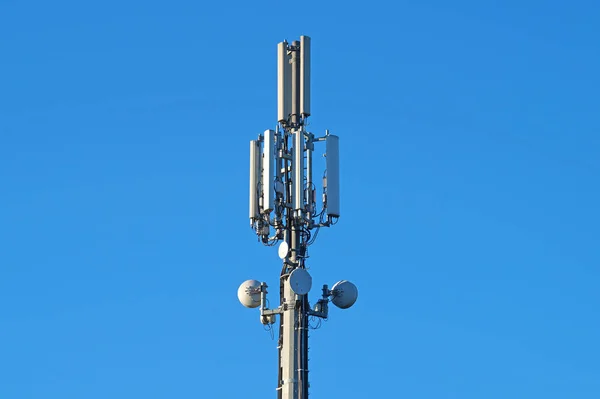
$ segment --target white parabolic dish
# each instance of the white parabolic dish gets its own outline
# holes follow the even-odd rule
[[[278,251],[278,255],[282,260],[286,258],[288,254],[289,250],[289,246],[288,246],[287,242],[283,241],[279,246]]]
[[[306,270],[301,268],[297,268],[292,271],[289,277],[289,280],[292,291],[298,295],[303,295],[307,294],[310,290],[312,286],[312,278]]]
[[[346,309],[352,306],[356,302],[358,295],[358,291],[356,286],[352,283],[346,280],[343,280],[338,282],[333,286],[331,290],[333,294],[331,300],[333,304],[342,309]]]
[[[238,289],[238,298],[242,305],[249,308],[255,308],[260,306],[260,287],[261,283],[256,280],[247,280],[242,283]]]

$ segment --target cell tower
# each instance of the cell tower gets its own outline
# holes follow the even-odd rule
[[[250,141],[250,172],[249,213],[250,223],[262,243],[268,246],[279,244],[278,253],[283,262],[280,277],[280,305],[274,309],[267,308],[267,283],[247,279],[238,289],[238,298],[243,305],[250,308],[260,307],[260,322],[265,325],[275,324],[277,314],[280,320],[278,345],[279,355],[279,367],[277,391],[279,399],[308,399],[308,339],[309,317],[328,318],[328,301],[343,309],[350,308],[357,299],[358,291],[355,285],[345,280],[339,281],[330,289],[323,284],[321,297],[312,308],[307,295],[312,285],[312,279],[307,270],[308,247],[315,241],[320,228],[334,225],[340,216],[339,169],[339,137],[326,132],[324,136],[317,137],[306,129],[307,119],[310,115],[310,37],[301,35],[300,40],[289,43],[285,41],[278,44],[278,123],[275,130],[267,130],[255,140]],[[323,176],[322,203],[319,210],[313,178],[313,153],[315,144],[325,144],[326,170]]]

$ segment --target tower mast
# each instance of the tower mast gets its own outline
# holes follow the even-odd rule
[[[309,317],[328,318],[328,301],[343,309],[350,307],[357,300],[358,292],[355,285],[345,280],[336,283],[330,291],[327,285],[323,285],[322,296],[311,309],[307,295],[313,283],[306,264],[309,245],[313,243],[320,228],[334,225],[339,217],[339,151],[338,138],[327,131],[323,137],[316,137],[306,130],[306,122],[310,114],[310,37],[301,35],[300,40],[289,44],[285,41],[278,44],[278,123],[275,130],[267,130],[250,144],[250,203],[249,214],[251,226],[263,244],[270,246],[280,243],[278,252],[282,262],[280,277],[280,305],[275,309],[269,309],[266,304],[267,284],[248,279],[239,287],[238,296],[245,307],[260,307],[261,321],[265,326],[275,323],[277,314],[280,318],[278,345],[279,355],[279,366],[277,390],[278,399],[307,399],[309,386],[308,379],[308,339]],[[321,209],[317,212],[316,189],[312,179],[314,143],[324,142],[326,146],[326,172],[323,181]]]

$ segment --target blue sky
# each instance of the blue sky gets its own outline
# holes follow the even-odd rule
[[[332,309],[330,320],[310,335],[311,398],[600,398],[599,245],[600,53],[598,49],[600,5],[591,1],[505,1],[494,4],[472,1],[304,2],[293,20],[291,2],[116,1],[3,1],[0,5],[0,179],[0,399],[193,398],[275,398],[277,347],[259,323],[258,312],[241,307],[235,293],[241,281],[255,277],[276,288],[280,265],[276,250],[258,245],[247,221],[248,141],[276,123],[276,43],[306,35],[312,36],[312,127],[316,133],[329,129],[341,139],[342,213],[338,226],[320,233],[309,262],[315,286],[348,278],[359,286],[359,301],[349,310]]]

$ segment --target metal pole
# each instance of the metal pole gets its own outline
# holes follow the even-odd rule
[[[291,265],[283,268],[281,277],[282,281],[281,302],[283,313],[281,317],[280,344],[281,399],[308,399],[307,363],[308,359],[307,354],[308,349],[307,340],[307,299],[306,295],[300,297],[292,291],[289,281],[289,274],[294,268],[304,267],[302,258],[304,250],[301,238],[302,210],[288,213],[286,234],[290,251],[289,261]],[[300,127],[300,67],[299,50],[300,42],[294,40],[292,44],[291,59],[291,128],[287,137],[303,135],[303,131]],[[293,181],[293,186],[288,203],[295,204],[298,185],[304,190],[304,182],[297,179],[298,173],[295,169],[304,162],[291,162],[291,168],[289,176]],[[295,147],[304,142],[303,136],[301,140],[291,140]],[[298,154],[297,147],[293,149]]]

